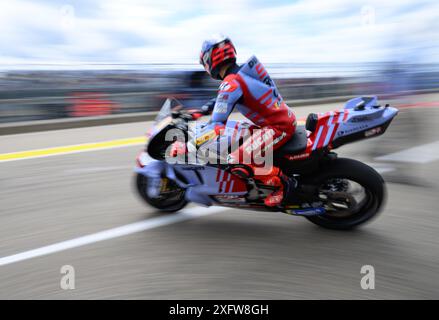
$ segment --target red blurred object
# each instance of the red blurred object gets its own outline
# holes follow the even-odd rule
[[[140,158],[141,157],[143,152],[141,152],[141,154],[140,152],[136,158],[136,163],[139,168],[143,168],[144,166],[141,161]]]
[[[185,143],[183,142],[177,141],[173,143],[171,147],[170,154],[171,157],[176,157],[180,155],[185,155],[187,152],[187,148]]]
[[[217,126],[216,124],[214,128],[216,135],[221,135],[223,132],[225,128],[225,125],[223,124],[218,124]]]
[[[97,116],[104,115],[108,115],[119,109],[118,105],[114,102],[106,98],[106,94],[97,92],[76,92],[72,94],[72,98],[73,104],[69,113],[69,116],[74,117]]]
[[[192,113],[192,116],[193,120],[196,120],[203,116],[203,114],[198,112],[194,112],[196,113]]]

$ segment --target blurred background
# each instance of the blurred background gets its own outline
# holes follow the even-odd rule
[[[85,1],[77,0],[65,3],[58,1],[28,1],[18,0],[11,3],[3,2],[0,18],[2,32],[0,36],[0,123],[11,122],[154,111],[158,109],[164,96],[172,95],[185,100],[187,104],[197,105],[214,95],[218,84],[208,79],[198,64],[199,51],[202,41],[216,33],[228,34],[236,44],[240,62],[244,62],[254,53],[267,66],[286,100],[300,100],[369,94],[402,93],[435,89],[438,85],[438,38],[437,5],[435,1],[291,1],[220,1],[163,1]]]
[[[0,267],[0,298],[389,298],[439,298],[439,279],[437,275],[439,219],[436,206],[439,151],[439,49],[439,1],[405,0],[285,0],[265,1],[261,0],[183,1],[130,0],[12,1],[0,0],[0,258],[28,250],[152,217],[156,214],[137,199],[130,188],[134,159],[142,143],[124,148],[19,161],[2,161],[3,154],[142,136],[167,96],[176,97],[189,107],[196,108],[215,96],[219,83],[209,78],[198,63],[199,51],[203,40],[217,33],[228,35],[236,45],[239,64],[254,54],[266,66],[285,100],[299,116],[341,108],[350,97],[378,94],[381,104],[390,103],[401,111],[384,136],[342,148],[339,154],[367,162],[382,173],[388,183],[389,202],[382,217],[355,234],[322,231],[301,220],[295,223],[289,216],[269,216],[255,212],[228,211],[222,214],[106,242]],[[78,267],[83,285],[69,294],[59,289],[59,266],[68,263]],[[359,271],[362,264],[377,265],[377,291],[364,292],[359,286]]]

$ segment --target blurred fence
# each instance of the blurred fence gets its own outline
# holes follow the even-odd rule
[[[60,70],[63,66],[49,67],[38,66],[38,70],[26,70],[22,67],[7,71],[0,71],[0,123],[117,114],[123,114],[136,112],[157,111],[166,96],[174,96],[190,107],[197,107],[215,95],[219,83],[212,80],[202,71],[191,65],[182,66],[170,65],[145,65],[115,66],[101,65],[79,71],[68,69]],[[429,90],[439,88],[439,71],[437,65],[401,65],[388,63],[378,64],[272,64],[267,66],[285,100],[289,101],[346,96],[398,93],[414,90]]]

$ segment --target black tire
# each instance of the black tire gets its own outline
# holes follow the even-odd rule
[[[181,209],[186,206],[188,202],[186,200],[184,194],[185,192],[176,185],[176,183],[169,179],[169,181],[175,189],[177,194],[176,199],[170,200],[163,197],[163,195],[159,198],[150,198],[147,193],[147,188],[148,178],[141,174],[137,174],[135,179],[135,183],[138,193],[143,200],[149,205],[163,212],[169,212],[167,213],[175,212]]]
[[[368,198],[363,207],[350,216],[340,217],[331,216],[329,212],[321,215],[311,216],[305,217],[310,221],[315,224],[325,228],[339,230],[347,230],[352,229],[371,220],[380,212],[384,204],[386,196],[386,190],[385,183],[381,175],[372,168],[365,164],[355,160],[343,158],[338,158],[328,163],[314,180],[313,184],[320,186],[321,184],[330,179],[347,179],[355,182],[362,186],[367,193]]]

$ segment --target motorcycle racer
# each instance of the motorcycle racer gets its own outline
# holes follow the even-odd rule
[[[209,132],[215,131],[214,139],[221,134],[229,116],[235,108],[254,124],[250,127],[251,137],[245,140],[242,145],[231,153],[228,157],[228,162],[231,166],[231,172],[245,179],[253,178],[267,185],[273,186],[275,190],[265,198],[264,204],[271,207],[280,205],[283,199],[286,188],[290,183],[290,179],[283,174],[279,168],[272,166],[267,170],[255,170],[261,167],[255,163],[253,153],[257,151],[267,154],[267,150],[275,151],[290,139],[295,132],[296,124],[296,119],[294,114],[284,101],[273,81],[264,67],[254,55],[246,63],[241,66],[236,65],[236,50],[231,40],[227,37],[220,37],[216,39],[204,41],[200,56],[200,62],[208,73],[213,79],[222,80],[217,97],[209,102],[214,105],[210,121],[198,136],[202,136]],[[251,159],[242,165],[242,159]],[[205,108],[209,108],[208,104]]]

